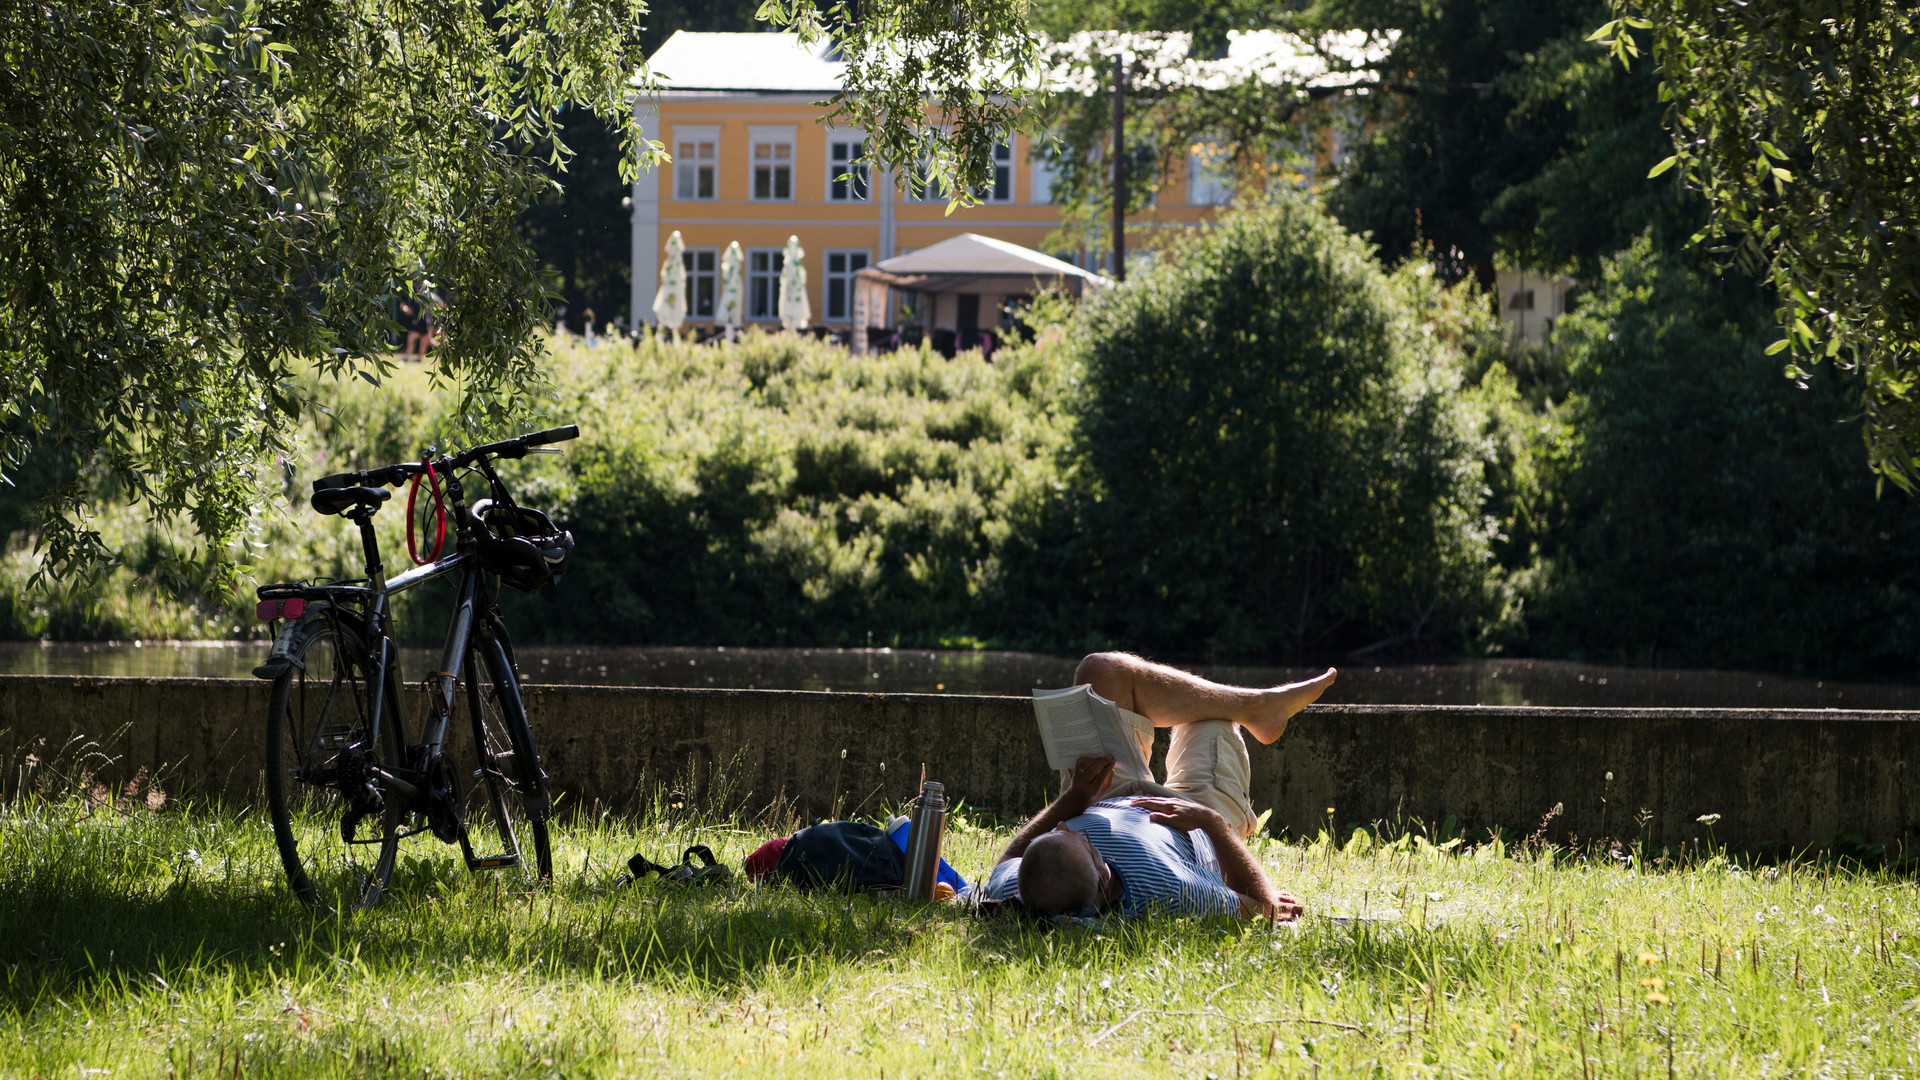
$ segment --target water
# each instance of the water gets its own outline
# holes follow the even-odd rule
[[[1068,686],[1078,658],[1019,652],[868,649],[786,649],[580,646],[523,646],[518,650],[521,668],[528,683],[1024,695],[1034,686]],[[1342,666],[1338,682],[1322,700],[1332,703],[1372,703],[1606,706],[1860,708],[1920,710],[1920,685],[1865,683],[1729,671],[1626,668],[1558,661],[1497,659],[1424,664]],[[266,655],[268,642],[216,642],[0,643],[0,673],[243,677]],[[1318,668],[1197,665],[1192,669],[1215,680],[1241,685],[1270,685],[1318,674]],[[403,674],[417,679],[436,658],[432,650],[403,649]]]

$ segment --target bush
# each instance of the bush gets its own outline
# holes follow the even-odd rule
[[[1007,516],[1051,484],[1062,427],[1050,417],[1058,396],[1056,370],[1043,347],[1003,351],[991,365],[974,352],[949,361],[925,349],[859,358],[838,347],[787,336],[752,334],[731,349],[655,345],[560,351],[554,416],[579,420],[585,436],[569,451],[569,520],[581,545],[578,569],[559,593],[516,606],[515,624],[556,639],[671,644],[929,645],[970,639],[993,580]]]
[[[1041,639],[1184,651],[1267,654],[1397,643],[1460,641],[1489,610],[1494,587],[1483,473],[1488,405],[1464,376],[1465,353],[1488,329],[1469,292],[1442,290],[1423,265],[1384,275],[1369,248],[1304,197],[1286,196],[1263,209],[1238,213],[1175,244],[1154,270],[1084,310],[1074,337],[1086,379],[1072,394],[1077,425],[1069,495],[1009,569],[1056,602]]]
[[[1894,491],[1878,495],[1862,454],[1857,409],[1832,371],[1819,371],[1801,388],[1781,377],[1780,362],[1763,351],[1778,334],[1770,316],[1773,301],[1745,278],[1707,279],[1643,241],[1607,263],[1599,296],[1560,324],[1561,358],[1574,391],[1561,408],[1570,438],[1548,481],[1565,503],[1565,516],[1549,531],[1531,610],[1533,652],[1668,666],[1694,664],[1861,672],[1910,670],[1920,642],[1920,581],[1907,554],[1920,544],[1920,515],[1912,498]]]

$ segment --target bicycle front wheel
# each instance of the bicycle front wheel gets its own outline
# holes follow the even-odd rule
[[[318,614],[297,629],[288,655],[292,665],[273,682],[268,718],[266,788],[275,837],[291,887],[306,902],[326,914],[364,909],[378,902],[393,872],[403,811],[398,795],[381,795],[375,769],[394,769],[401,760],[395,716],[387,716],[380,747],[372,745],[369,729],[377,687],[369,683],[362,634],[344,619]]]
[[[502,850],[477,853],[481,865],[517,865],[531,881],[551,878],[552,862],[548,823],[550,803],[548,785],[524,710],[518,682],[500,640],[490,636],[474,640],[467,659],[466,697],[475,741],[473,775],[479,779],[466,792],[464,815],[471,843],[491,847],[496,841]]]

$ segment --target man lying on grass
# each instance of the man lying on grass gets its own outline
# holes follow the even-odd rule
[[[1097,653],[1083,659],[1074,678],[1120,707],[1126,732],[1148,759],[1154,726],[1172,728],[1165,785],[1128,778],[1115,785],[1113,757],[1080,758],[1059,798],[1018,831],[981,890],[985,900],[1019,899],[1030,910],[1046,915],[1086,913],[1112,908],[1129,917],[1156,908],[1181,914],[1293,920],[1302,911],[1298,899],[1275,889],[1242,840],[1258,826],[1247,796],[1251,765],[1240,727],[1267,745],[1280,739],[1291,717],[1320,696],[1337,675],[1333,668],[1306,682],[1261,689],[1230,687],[1124,653]]]

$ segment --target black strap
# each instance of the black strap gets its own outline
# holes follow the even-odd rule
[[[628,860],[627,864],[632,877],[636,880],[645,876],[650,873],[665,875],[671,872],[672,868],[651,861],[642,853],[637,853]]]

